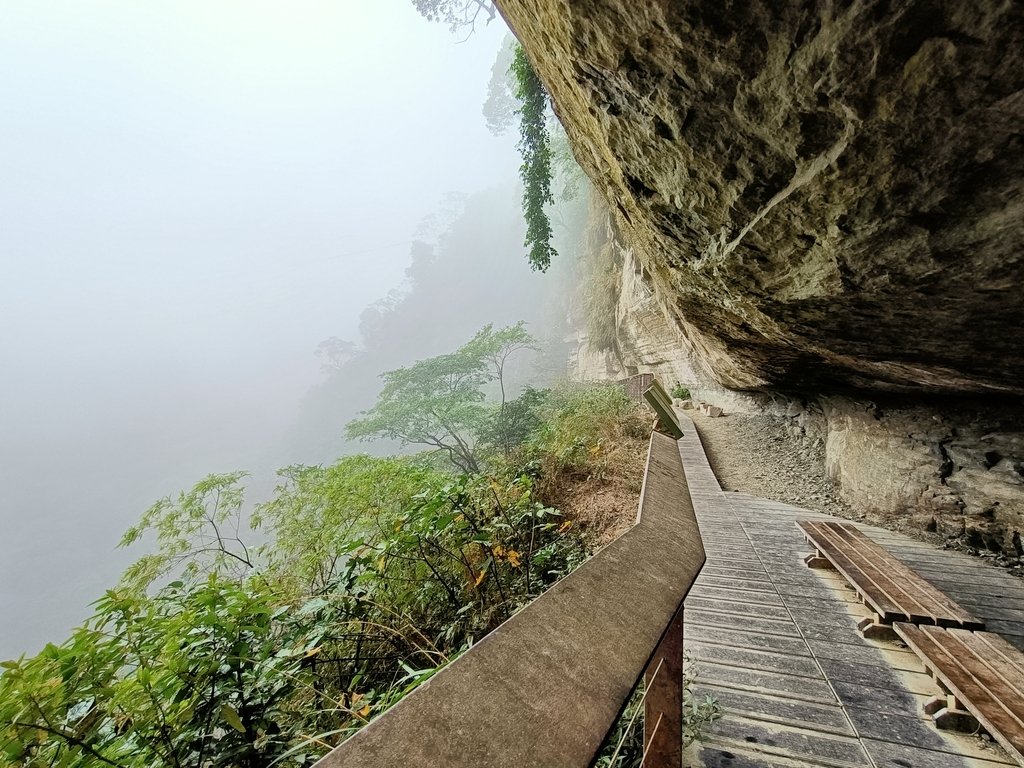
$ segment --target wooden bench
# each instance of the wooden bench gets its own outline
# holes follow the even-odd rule
[[[656,413],[661,431],[678,440],[683,436],[683,432],[674,414],[671,398],[657,380],[653,379],[649,387],[643,391],[643,396],[646,401]]]
[[[881,546],[870,540],[852,524],[827,521],[798,521],[799,526],[817,551],[804,559],[809,567],[833,567],[841,573],[876,615],[861,622],[860,628],[865,637],[891,637],[891,625],[896,621],[975,630],[984,630],[984,623],[915,573]]]
[[[1020,764],[1024,766],[1024,655],[1000,636],[990,632],[976,632],[895,622],[893,626],[896,633],[920,658],[945,695],[933,698],[925,706],[925,712],[931,715],[939,727],[961,730],[975,730],[979,722]]]

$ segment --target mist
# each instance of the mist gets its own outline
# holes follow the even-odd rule
[[[528,320],[534,333],[558,327],[550,295],[559,282],[530,272],[523,256],[514,139],[490,135],[480,111],[496,53],[506,32],[499,19],[460,43],[444,27],[427,23],[406,0],[381,3],[111,2],[88,4],[37,2],[0,7],[0,166],[1,170],[0,299],[0,606],[7,618],[0,633],[0,659],[36,651],[45,641],[59,641],[139,552],[115,549],[121,534],[154,500],[188,487],[207,473],[245,469],[264,474],[289,463],[326,461],[355,449],[341,439],[345,421],[373,403],[380,371],[450,349],[485,324]],[[350,340],[356,352],[344,365],[324,373],[316,345],[331,337]]]

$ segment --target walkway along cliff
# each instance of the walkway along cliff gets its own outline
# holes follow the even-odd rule
[[[577,158],[608,206],[609,233],[623,253],[618,320],[640,354],[624,353],[622,363],[645,371],[660,347],[684,383],[695,383],[731,409],[775,408],[811,437],[824,440],[830,472],[851,504],[913,519],[919,525],[978,546],[1020,555],[1024,515],[1024,357],[1020,344],[1024,305],[1020,289],[1024,230],[1024,161],[1021,128],[1024,111],[1024,6],[990,0],[967,4],[912,1],[796,4],[579,0],[499,0],[498,5],[548,88]]]

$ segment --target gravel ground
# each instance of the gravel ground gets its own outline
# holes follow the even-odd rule
[[[790,433],[785,419],[764,415],[726,415],[712,419],[695,411],[688,411],[696,426],[712,467],[725,490],[741,492],[887,528],[935,545],[964,552],[1024,579],[1024,558],[979,550],[956,538],[947,539],[914,526],[909,518],[865,514],[852,508],[838,497],[824,469],[824,447],[820,442],[813,444]]]
[[[852,517],[850,507],[837,497],[833,486],[824,469],[824,447],[794,436],[788,430],[783,419],[762,415],[752,416],[735,414],[711,418],[694,411],[688,411],[696,426],[712,466],[723,488],[844,517]]]

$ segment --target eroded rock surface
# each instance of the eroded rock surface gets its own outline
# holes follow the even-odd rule
[[[1024,394],[1021,275],[1024,234],[1024,5],[1012,1],[803,3],[623,0],[499,0],[499,6],[545,80],[581,165],[605,196],[666,312],[722,384],[737,389],[798,392],[886,391]]]
[[[1024,333],[1024,4],[987,0],[971,3],[866,0],[862,2],[744,3],[595,0],[498,0],[548,86],[578,158],[610,206],[623,251],[617,356],[581,356],[581,367],[651,370],[695,388],[699,397],[736,411],[763,408],[791,420],[793,430],[824,446],[826,468],[845,501],[861,511],[899,517],[976,547],[1020,553],[1024,523]],[[747,399],[726,396],[719,385],[753,394]]]

